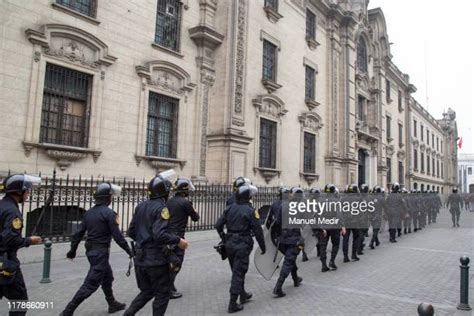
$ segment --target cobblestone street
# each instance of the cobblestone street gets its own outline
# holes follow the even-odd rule
[[[336,263],[340,267],[336,272],[320,273],[321,265],[314,250],[310,255],[310,261],[303,263],[299,260],[299,272],[304,279],[302,287],[294,288],[290,279],[284,286],[287,296],[280,299],[273,298],[271,294],[276,278],[267,283],[257,272],[252,261],[246,280],[246,288],[254,293],[254,297],[238,315],[416,315],[417,305],[422,302],[433,303],[437,315],[454,315],[459,301],[459,257],[464,254],[474,258],[474,232],[472,228],[474,213],[463,211],[461,224],[465,228],[438,228],[449,223],[448,211],[443,209],[437,224],[433,224],[427,229],[401,237],[397,244],[389,244],[386,230],[382,235],[382,245],[375,250],[367,249],[359,262],[343,263],[340,251]],[[228,263],[221,260],[212,247],[217,239],[192,242],[190,237],[191,242],[182,271],[177,280],[177,288],[185,294],[182,299],[170,301],[168,315],[211,315],[226,314],[230,274]],[[31,301],[46,301],[54,303],[54,310],[30,311],[30,315],[58,315],[79,287],[85,276],[88,266],[86,258],[81,256],[72,263],[63,259],[52,261],[52,284],[40,284],[42,263],[23,264],[23,269]],[[124,253],[114,248],[110,259],[115,275],[114,287],[117,299],[129,304],[137,293],[135,277],[125,278],[128,259]],[[77,310],[77,315],[107,315],[107,305],[100,289]],[[152,315],[150,302],[139,315]],[[0,308],[0,314],[5,315],[8,305],[3,301]],[[472,297],[474,281],[471,270],[471,307],[474,303]],[[67,247],[55,245],[55,252]],[[41,251],[39,247],[30,251]],[[204,231],[192,234],[206,234]]]

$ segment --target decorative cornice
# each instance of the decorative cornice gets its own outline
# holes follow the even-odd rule
[[[260,95],[256,98],[252,100],[253,106],[257,109],[257,113],[261,113],[269,115],[279,119],[283,116],[288,112],[285,108],[285,104],[281,99],[274,95],[270,94],[266,95]]]
[[[279,177],[281,173],[281,170],[268,168],[255,167],[253,172],[257,172],[258,171],[264,179],[267,184],[274,178],[277,176]]]
[[[214,49],[221,44],[225,36],[221,34],[214,29],[208,26],[204,25],[199,25],[189,29],[189,34],[191,39],[199,46],[204,46],[209,48]]]
[[[305,99],[305,102],[309,110],[311,111],[316,108],[316,107],[320,105],[320,103],[315,100],[311,99]]]
[[[320,44],[317,40],[310,37],[306,37],[306,41],[308,46],[311,50],[315,50]]]
[[[298,117],[298,119],[303,128],[307,128],[316,133],[321,129],[324,125],[320,116],[317,114],[313,112],[306,112],[304,113]]]
[[[262,82],[262,83],[268,92],[269,94],[281,88],[282,86],[270,80],[263,79]]]
[[[25,154],[28,158],[33,148],[38,148],[43,149],[48,156],[52,159],[55,160],[60,169],[64,171],[75,161],[85,158],[91,154],[95,163],[101,155],[102,151],[85,148],[76,147],[45,143],[40,143],[28,142],[24,141],[23,144]]]
[[[273,23],[279,22],[277,21],[283,17],[283,16],[271,7],[267,6],[263,8],[266,14],[268,19]]]
[[[307,173],[300,173],[300,176],[302,176],[308,184],[310,186],[314,181],[318,181],[320,176],[319,174]]]
[[[142,160],[146,160],[150,166],[159,171],[177,167],[179,166],[181,170],[182,170],[186,163],[186,160],[171,158],[166,157],[148,156],[135,155],[135,159],[137,164],[137,166],[139,166]]]

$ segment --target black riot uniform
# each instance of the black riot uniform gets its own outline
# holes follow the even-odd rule
[[[23,203],[25,194],[34,185],[30,181],[28,175],[16,175],[6,178],[2,185],[6,193],[5,197],[0,202],[0,296],[0,300],[4,297],[12,301],[28,300],[27,290],[20,266],[20,262],[17,256],[17,251],[21,248],[28,247],[33,243],[33,239],[36,238],[38,243],[42,240],[36,236],[22,238],[23,220],[22,215],[19,209],[19,203]],[[18,310],[16,311],[10,311],[9,315],[25,315],[27,310]]]
[[[392,186],[392,193],[388,194],[385,200],[385,209],[388,219],[389,230],[390,238],[390,242],[396,242],[396,236],[397,230],[401,224],[401,218],[400,214],[406,212],[406,205],[405,201],[400,193],[400,187],[398,183],[394,183]]]
[[[448,198],[446,205],[448,207],[452,217],[453,227],[459,227],[459,224],[461,209],[463,205],[463,200],[459,193],[457,188],[454,188]]]
[[[331,225],[328,227],[321,226],[318,233],[320,259],[322,263],[322,267],[321,271],[326,272],[330,270],[337,270],[337,266],[335,264],[335,259],[337,255],[339,249],[340,243],[340,239],[342,224],[342,218],[337,218],[341,221],[337,228],[336,225]],[[339,200],[336,186],[332,184],[327,184],[324,189],[328,203]],[[332,245],[331,254],[329,264],[329,268],[326,263],[327,261],[327,247],[330,239]],[[336,212],[335,216],[339,217],[339,212]]]
[[[360,246],[360,242],[359,240],[361,231],[358,227],[360,224],[357,217],[352,215],[350,212],[344,212],[344,222],[346,226],[346,233],[343,237],[343,243],[342,247],[344,256],[344,262],[350,262],[349,255],[349,238],[352,233],[352,252],[351,257],[352,261],[358,261],[360,260],[357,254]],[[350,202],[351,204],[355,202],[360,201],[359,189],[356,184],[352,184],[347,187],[346,193],[352,193],[346,195],[346,200]]]
[[[190,191],[194,191],[194,187],[192,183],[189,179],[180,178],[175,183],[173,190],[175,191],[175,195],[166,204],[170,213],[169,226],[170,231],[175,234],[184,239],[189,217],[194,222],[196,222],[201,218],[195,210],[191,202],[188,197]],[[177,273],[172,273],[171,299],[179,298],[183,295],[176,290],[174,283]],[[180,260],[182,266],[184,259],[185,250],[175,247],[174,252]]]
[[[360,218],[358,220],[360,229],[359,232],[359,246],[357,254],[360,255],[364,255],[363,251],[365,246],[365,239],[366,235],[368,238],[368,232],[370,224],[369,223],[369,216],[368,212],[361,212],[358,217]],[[369,201],[369,186],[366,184],[362,184],[359,186],[360,194],[361,194],[360,199],[361,201],[365,201],[366,206]]]
[[[235,203],[236,203],[236,193],[239,187],[245,184],[251,184],[251,183],[250,179],[240,176],[236,178],[233,183],[233,191],[231,195],[227,200],[226,203],[226,207],[227,207]]]
[[[286,295],[282,290],[283,284],[287,277],[291,274],[294,282],[294,286],[297,287],[301,284],[302,278],[297,275],[297,267],[296,260],[299,253],[304,247],[304,241],[301,234],[301,229],[291,229],[283,228],[282,217],[282,201],[280,200],[272,204],[269,216],[269,219],[273,219],[275,223],[272,234],[277,238],[278,250],[284,254],[284,259],[280,274],[273,292],[277,297],[282,297]],[[295,187],[290,190],[290,199],[300,194],[303,194],[303,189]]]
[[[136,243],[136,252],[134,261],[137,284],[140,291],[124,314],[127,316],[134,315],[153,298],[153,316],[165,314],[171,294],[172,272],[178,271],[180,266],[179,259],[174,255],[173,248],[180,245],[181,249],[186,247],[186,242],[177,235],[171,232],[169,226],[170,215],[166,204],[172,184],[165,175],[167,170],[151,180],[148,187],[150,198],[137,206],[129,228],[129,235]]]
[[[75,259],[77,249],[81,240],[87,232],[87,236],[85,244],[86,251],[86,255],[90,264],[89,270],[83,284],[61,314],[65,316],[73,314],[77,307],[101,286],[109,307],[109,313],[113,313],[117,311],[125,309],[126,305],[115,300],[112,288],[112,284],[114,279],[112,269],[109,263],[110,247],[112,238],[131,258],[133,254],[119,228],[118,214],[108,207],[111,202],[112,195],[120,195],[120,188],[109,183],[103,183],[98,185],[95,194],[95,205],[85,213],[84,217],[79,230],[74,235],[71,240],[71,248],[66,257],[70,259]]]
[[[227,207],[217,221],[215,227],[218,233],[225,242],[225,248],[230,264],[232,271],[232,276],[230,290],[230,300],[228,308],[229,313],[237,312],[243,309],[243,304],[253,295],[245,290],[245,276],[248,270],[249,264],[249,257],[254,245],[252,234],[254,235],[258,243],[263,254],[266,250],[262,228],[259,222],[259,214],[252,206],[250,202],[251,198],[256,192],[256,188],[248,183],[240,186],[237,190],[236,195],[236,203]],[[240,296],[241,305],[237,303],[237,298]],[[227,230],[224,234],[224,226]]]
[[[379,247],[380,243],[378,236],[382,222],[382,220],[384,209],[384,193],[383,189],[379,186],[375,186],[369,196],[369,201],[374,202],[374,208],[373,212],[369,213],[369,220],[372,227],[372,236],[369,245],[370,249],[375,249],[374,244]]]

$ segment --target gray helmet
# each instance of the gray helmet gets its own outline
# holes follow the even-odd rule
[[[36,186],[41,184],[41,178],[39,177],[24,174],[16,174],[18,175],[13,175],[6,178],[3,182],[3,191],[6,193],[15,193],[22,194],[27,191]]]

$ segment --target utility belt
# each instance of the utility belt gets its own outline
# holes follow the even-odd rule
[[[97,243],[87,242],[86,241],[85,246],[87,252],[95,250],[100,250],[105,249],[109,250],[110,248],[110,244]]]
[[[10,260],[7,252],[2,252],[4,253],[0,253],[0,285],[8,285],[12,283],[13,283],[15,275],[19,270],[19,263],[15,260]]]
[[[229,236],[238,236],[247,237],[251,237],[252,235],[250,231],[229,231],[228,229],[227,234]]]
[[[136,254],[135,258],[139,261],[144,261],[147,257],[156,259],[160,257],[164,258],[168,265],[170,272],[176,273],[180,270],[181,266],[181,261],[175,252],[176,245],[167,245],[163,246],[147,247],[140,248],[136,248]]]

